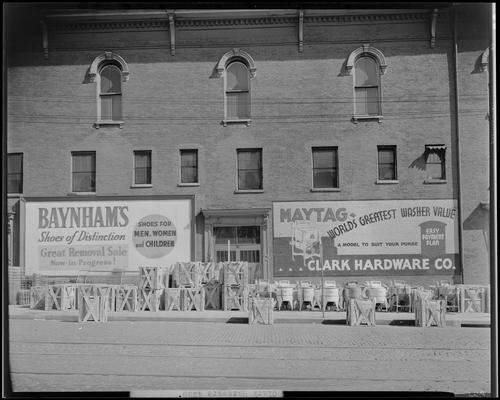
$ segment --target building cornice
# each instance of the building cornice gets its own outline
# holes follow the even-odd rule
[[[104,20],[104,16],[100,16],[99,20],[70,20],[75,17],[65,19],[64,15],[47,17],[47,21],[52,31],[89,31],[112,30],[169,30],[169,15],[165,13],[152,15],[146,14],[141,18],[125,14],[120,18],[116,15]],[[307,9],[303,17],[304,24],[356,24],[397,22],[428,21],[429,11],[415,12],[385,13],[322,15],[307,15]],[[249,18],[239,17],[213,18],[201,18],[181,17],[176,13],[175,25],[179,28],[196,28],[240,26],[287,25],[296,25],[299,19],[299,15],[289,16],[274,16]],[[439,18],[446,18],[446,13],[442,13]]]

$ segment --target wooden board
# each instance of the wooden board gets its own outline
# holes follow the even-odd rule
[[[205,309],[213,309],[220,310],[222,307],[222,285],[219,283],[213,283],[204,285],[205,297]]]
[[[46,301],[48,296],[48,288],[47,284],[42,286],[31,286],[30,303],[30,309],[41,309],[45,310],[47,305],[50,303]]]
[[[248,262],[224,262],[223,265],[224,285],[229,286],[236,286],[234,285],[244,286],[248,285]]]
[[[193,311],[191,310],[200,311],[204,311],[205,305],[205,292],[202,286],[194,288],[183,287],[181,291],[181,306],[183,311]]]
[[[259,324],[272,325],[274,320],[273,314],[274,304],[274,299],[270,298],[259,299],[257,298],[250,298],[249,324]]]
[[[422,327],[428,327],[432,326],[445,327],[446,325],[446,300],[432,300],[417,296],[415,302],[415,326]]]
[[[352,326],[356,326],[365,323],[369,326],[375,326],[375,308],[376,304],[375,299],[363,299],[351,298],[348,303],[347,314],[346,320],[348,325]]]
[[[181,293],[183,289],[184,288],[166,288],[164,292],[165,294],[165,309],[166,311],[170,311],[175,310],[180,311],[182,310],[181,303]]]
[[[224,285],[223,290],[223,294],[224,310],[231,310],[248,311],[248,286],[228,286]]]
[[[161,267],[139,267],[139,279],[140,279],[138,287],[141,289],[147,289],[156,290],[165,288],[165,269]]]
[[[116,311],[136,311],[137,307],[137,294],[138,290],[137,286],[131,285],[121,285],[116,288],[116,294],[115,292],[116,300]]]
[[[109,307],[109,298],[110,288],[105,286],[101,287],[97,285],[83,284],[85,285],[77,285],[77,291],[78,299],[77,303],[79,322],[95,321],[96,322],[107,322]]]
[[[138,291],[138,304],[137,302],[138,311],[144,311],[148,310],[154,312],[160,311],[161,301],[161,297],[165,289],[152,290],[139,288]]]

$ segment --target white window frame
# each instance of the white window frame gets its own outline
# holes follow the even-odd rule
[[[426,176],[424,182],[426,184],[443,184],[447,183],[447,174],[448,176],[446,169],[446,154],[447,146],[443,144],[428,144],[430,145],[425,145],[424,154],[425,154]],[[444,160],[441,161],[442,169],[444,175],[444,179],[434,178],[429,178],[427,175],[427,159],[429,155],[427,149],[430,147],[438,147],[442,149]]]
[[[133,153],[133,163],[132,180],[133,184],[130,186],[133,188],[149,188],[153,187],[153,158],[152,151],[150,150],[134,150]],[[148,152],[150,157],[151,165],[151,183],[147,184],[140,184],[136,183],[136,173],[135,175],[136,167],[136,153],[145,153]]]
[[[237,48],[235,48],[224,54],[219,60],[216,67],[216,78],[224,77],[224,118],[222,121],[222,125],[226,127],[230,124],[239,123],[243,123],[249,126],[251,122],[252,109],[251,98],[252,96],[251,79],[256,76],[256,69],[254,61],[250,54]],[[228,119],[227,110],[226,85],[226,68],[234,61],[240,61],[247,66],[248,70],[249,84],[248,83],[249,103],[249,118],[243,119]]]
[[[311,149],[311,192],[340,192],[340,184],[339,151],[339,146],[312,146]],[[318,188],[314,186],[314,150],[319,150],[321,149],[331,149],[336,151],[336,163],[337,183],[337,187]]]
[[[123,101],[125,89],[123,84],[121,88],[121,102],[122,120],[102,120],[101,115],[100,84],[100,71],[109,64],[116,65],[120,70],[122,78],[122,82],[127,82],[129,78],[129,71],[128,66],[124,59],[117,54],[110,51],[106,51],[94,59],[89,69],[88,77],[91,83],[96,83],[96,90],[97,118],[93,126],[98,129],[103,126],[117,126],[122,129],[123,125],[124,105]]]
[[[396,145],[378,145],[377,148],[376,160],[377,170],[377,176],[376,183],[379,184],[398,184],[399,182],[398,166],[397,147]],[[379,168],[379,150],[381,150],[382,149],[389,149],[393,150],[394,156],[394,171],[395,179],[380,179]]]
[[[346,62],[346,75],[350,75],[354,77],[352,82],[353,88],[353,101],[354,113],[352,119],[353,123],[358,123],[360,121],[365,121],[374,120],[381,123],[383,118],[382,103],[382,81],[381,76],[384,75],[387,69],[387,64],[384,56],[382,52],[376,48],[368,44],[364,44],[360,47],[351,52]],[[379,73],[378,76],[378,93],[379,101],[378,105],[379,115],[361,115],[357,114],[356,107],[355,78],[353,72],[355,69],[355,64],[358,59],[366,56],[371,57],[377,64]]]
[[[79,150],[75,151],[70,151],[71,157],[71,169],[70,180],[71,194],[76,195],[95,195],[97,192],[97,152],[93,150]],[[95,186],[94,191],[86,191],[88,192],[80,191],[74,191],[73,178],[73,156],[76,154],[84,154],[82,153],[86,153],[88,154],[92,153],[94,155],[95,169]]]
[[[235,194],[240,193],[264,193],[264,174],[263,153],[263,149],[258,147],[251,147],[249,148],[237,148],[236,151],[236,189],[234,192]],[[260,162],[261,166],[260,176],[261,184],[261,189],[239,189],[239,166],[238,153],[241,151],[246,152],[253,151],[260,151],[261,158]]]
[[[196,187],[200,186],[200,153],[198,148],[188,147],[184,148],[180,148],[179,151],[179,182],[177,186],[182,187]],[[182,152],[185,151],[195,151],[197,156],[197,182],[186,183],[182,182]]]

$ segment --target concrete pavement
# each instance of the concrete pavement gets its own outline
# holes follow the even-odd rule
[[[65,320],[32,319],[27,312],[23,318],[11,318],[9,326],[10,362],[12,382],[15,391],[80,391],[217,390],[241,390],[374,391],[445,391],[457,394],[488,393],[490,389],[490,355],[489,328],[418,328],[407,326],[350,327],[345,325],[312,323],[278,323],[272,326],[205,322],[191,320],[175,321],[169,319],[113,321],[104,324],[69,322]]]
[[[156,312],[144,311],[133,312],[129,311],[112,312],[108,313],[108,321],[166,321],[191,322],[238,323],[248,323],[248,312],[216,310],[206,310],[204,311],[160,311]],[[312,311],[274,311],[274,324],[287,323],[326,324],[345,325],[346,313],[342,311],[325,311],[324,318],[321,311],[316,310]],[[55,310],[46,311],[42,310],[32,310],[25,306],[19,306],[9,305],[9,319],[40,319],[78,322],[78,315],[76,310],[61,311]],[[446,313],[447,326],[454,327],[490,327],[490,313]],[[392,325],[409,326],[414,325],[414,313],[404,312],[383,312],[376,312],[376,325]]]

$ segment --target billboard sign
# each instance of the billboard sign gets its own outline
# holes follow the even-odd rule
[[[73,275],[82,270],[137,270],[139,266],[168,266],[177,261],[189,261],[191,257],[192,233],[192,208],[190,198],[180,200],[129,200],[30,201],[26,201],[25,226],[25,256],[26,274],[37,273],[44,275]]]
[[[274,276],[320,276],[322,269],[325,276],[402,275],[454,275],[459,273],[457,201],[452,199],[438,200],[385,200],[351,201],[277,202],[273,202],[273,240]]]

